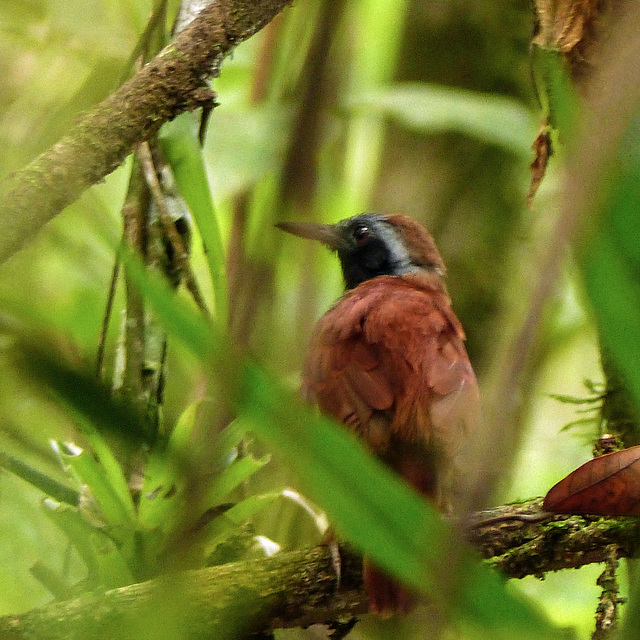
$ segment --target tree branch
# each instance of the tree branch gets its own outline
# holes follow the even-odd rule
[[[206,84],[206,79],[214,75],[221,60],[232,48],[259,31],[292,0],[212,0],[197,16],[157,57],[91,111],[84,115],[67,135],[23,169],[10,176],[0,187],[0,262],[4,261],[23,246],[42,226],[79,197],[87,188],[101,180],[121,164],[136,144],[153,136],[162,124],[182,113],[204,106],[213,106],[215,95]]]
[[[329,548],[320,546],[309,550],[282,553],[273,557],[175,574],[72,601],[56,602],[20,615],[0,617],[0,637],[58,640],[114,640],[134,637],[165,638],[179,637],[188,640],[236,638],[275,628],[292,627],[332,621],[361,614],[367,609],[361,576],[361,562],[357,555],[343,549],[341,582],[338,586]],[[468,537],[489,563],[510,577],[541,576],[547,572],[605,561],[615,546],[618,557],[631,557],[636,549],[640,524],[637,519],[554,515],[540,512],[541,498],[524,503],[503,506],[476,514],[468,524]]]

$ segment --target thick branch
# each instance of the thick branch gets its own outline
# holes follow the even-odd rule
[[[0,188],[0,221],[3,231],[0,235],[0,263],[19,250],[37,230],[78,197],[89,187],[102,179],[121,164],[136,144],[153,136],[163,124],[181,113],[213,104],[214,94],[205,83],[223,57],[235,46],[262,28],[288,4],[291,0],[212,0],[178,37],[130,80],[84,116],[66,136],[22,170],[10,177]]]
[[[0,617],[0,637],[36,640],[115,640],[135,637],[200,639],[241,637],[273,628],[298,626],[331,621],[364,613],[366,606],[361,577],[361,563],[357,556],[343,549],[341,582],[338,588],[329,548],[318,547],[310,550],[282,553],[271,558],[182,573],[110,591],[105,594],[57,603],[19,615]],[[469,538],[489,562],[510,577],[523,577],[603,561],[615,546],[620,557],[630,557],[636,549],[639,525],[637,519],[625,518],[611,519],[592,517],[541,514],[539,499],[520,504],[503,506],[476,514],[469,525]]]
[[[609,552],[610,544],[618,548],[618,557],[632,557],[637,549],[640,530],[640,520],[633,518],[605,518],[597,516],[575,516],[545,514],[541,512],[542,498],[519,504],[503,506],[476,514],[469,532],[469,540],[489,563],[511,578],[521,578],[528,575],[541,576],[548,572],[569,568],[577,568],[588,564],[604,562]]]

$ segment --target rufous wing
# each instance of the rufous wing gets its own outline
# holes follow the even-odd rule
[[[341,298],[318,323],[303,371],[303,385],[306,397],[325,412],[351,428],[363,438],[374,452],[382,455],[394,440],[437,444],[446,456],[453,455],[464,438],[465,432],[477,419],[478,400],[477,383],[463,344],[464,334],[449,305],[448,298],[442,291],[421,287],[419,282],[384,275],[364,283]]]

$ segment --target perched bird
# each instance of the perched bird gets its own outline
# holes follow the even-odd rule
[[[338,253],[347,291],[317,323],[303,368],[303,394],[311,402],[359,435],[371,451],[444,512],[449,509],[456,477],[456,457],[478,420],[479,402],[477,382],[464,345],[465,333],[452,309],[443,278],[445,267],[431,235],[409,216],[366,213],[332,224],[282,222],[278,227],[291,234],[320,241]],[[410,592],[364,558],[364,580],[371,610],[383,616],[410,611],[414,599]]]

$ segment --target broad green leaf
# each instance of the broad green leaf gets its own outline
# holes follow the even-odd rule
[[[497,145],[524,157],[530,157],[532,141],[535,137],[537,127],[534,115],[519,102],[502,96],[476,93],[466,90],[422,83],[398,83],[360,95],[354,95],[346,105],[353,110],[363,110],[388,116],[406,127],[429,134],[455,131],[492,144]]]

